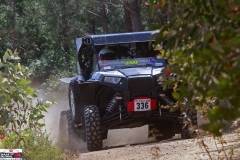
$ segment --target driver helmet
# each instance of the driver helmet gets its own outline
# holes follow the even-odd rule
[[[115,58],[115,54],[114,54],[113,50],[109,49],[108,47],[104,47],[104,48],[100,50],[99,55],[99,59],[102,60],[111,60]]]

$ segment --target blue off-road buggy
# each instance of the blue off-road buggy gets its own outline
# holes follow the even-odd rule
[[[178,108],[171,108],[175,103],[172,93],[172,87],[164,88],[163,85],[164,78],[172,75],[167,68],[167,61],[164,59],[157,58],[158,54],[154,49],[154,38],[157,33],[156,31],[148,31],[144,32],[122,33],[117,34],[91,35],[76,39],[79,74],[70,82],[69,89],[70,118],[73,126],[79,130],[79,135],[86,142],[88,150],[92,151],[101,149],[103,139],[107,137],[108,129],[139,127],[146,124],[154,128],[156,137],[160,139],[173,137],[177,133],[181,133],[183,138],[189,138],[188,126],[184,121],[186,115]]]

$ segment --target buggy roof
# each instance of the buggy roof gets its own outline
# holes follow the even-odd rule
[[[78,52],[81,47],[82,43],[82,39],[87,38],[88,38],[92,39],[93,43],[95,46],[100,45],[108,45],[113,44],[128,43],[141,42],[154,41],[154,37],[159,31],[157,30],[155,31],[151,31],[137,32],[119,33],[110,34],[94,35],[88,35],[82,38],[77,38],[76,41],[77,50]]]

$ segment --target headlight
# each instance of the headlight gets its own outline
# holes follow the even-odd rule
[[[121,78],[119,77],[113,77],[107,76],[105,77],[104,78],[104,82],[110,83],[117,84],[121,81]]]
[[[155,69],[154,67],[153,71],[153,75],[157,75],[162,73],[163,69],[164,68],[157,68]]]

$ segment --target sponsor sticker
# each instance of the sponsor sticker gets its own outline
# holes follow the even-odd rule
[[[23,160],[22,151],[22,149],[0,149],[0,160]]]
[[[129,59],[127,60],[125,60],[124,64],[127,65],[135,65],[139,64],[138,60],[132,59],[133,60]]]

